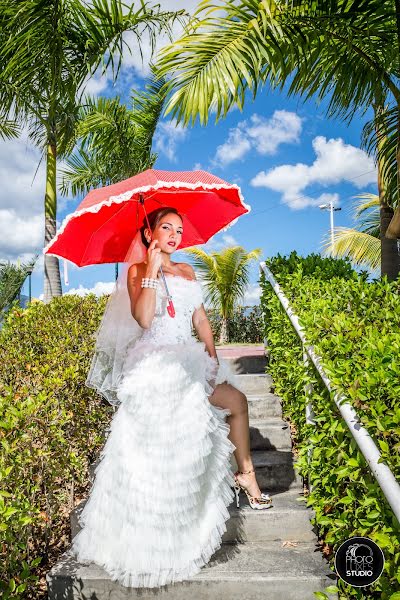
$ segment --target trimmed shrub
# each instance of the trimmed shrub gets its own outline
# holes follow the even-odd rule
[[[27,309],[13,308],[8,315],[0,334],[0,351],[2,358],[0,365],[0,553],[1,564],[0,595],[4,598],[31,598],[35,600],[46,595],[45,575],[57,558],[70,544],[69,513],[85,496],[90,485],[88,467],[96,458],[104,442],[104,433],[114,409],[84,385],[94,345],[92,335],[97,328],[107,300],[105,295],[99,300],[92,294],[83,298],[73,295],[56,298],[49,304],[34,301]]]
[[[312,363],[307,368],[303,362],[302,345],[275,293],[263,274],[261,278],[262,295],[261,303],[269,354],[267,370],[274,379],[276,393],[282,397],[284,413],[293,425],[299,472],[312,487],[306,501],[315,511],[314,523],[318,526],[324,552],[333,563],[334,553],[343,540],[356,535],[369,537],[383,549],[386,563],[382,575],[373,585],[362,589],[349,586],[339,579],[340,598],[365,598],[396,599],[400,590],[400,526],[333,400],[334,393],[329,393]],[[400,481],[400,330],[400,279],[390,283],[384,278],[367,283],[367,272],[355,273],[348,261],[322,257],[315,254],[303,258],[292,252],[288,258],[279,255],[266,261],[288,299],[304,330],[307,341],[321,358],[321,365],[330,379],[334,390],[345,394],[380,449],[382,458]],[[306,424],[305,417],[306,404],[311,398],[317,426]],[[307,383],[314,387],[309,399],[305,390]]]

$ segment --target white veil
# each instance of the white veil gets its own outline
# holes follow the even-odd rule
[[[143,330],[131,314],[131,307],[127,284],[127,273],[131,264],[143,262],[147,254],[147,250],[142,241],[140,229],[135,236],[126,254],[122,268],[106,306],[100,325],[94,335],[96,342],[91,364],[87,378],[85,382],[86,386],[94,389],[115,407],[120,403],[116,393],[122,375],[124,362],[128,346],[139,338]]]

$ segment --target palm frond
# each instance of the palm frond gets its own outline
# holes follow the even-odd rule
[[[350,120],[356,112],[365,111],[372,103],[383,100],[390,91],[400,101],[400,93],[397,88],[396,73],[400,72],[394,21],[395,15],[390,3],[382,3],[375,0],[342,0],[333,4],[322,0],[285,2],[245,0],[239,2],[227,1],[223,4],[223,14],[215,17],[214,11],[222,8],[209,0],[200,3],[199,10],[190,32],[162,51],[158,65],[161,75],[171,74],[166,112],[185,124],[194,123],[198,115],[201,123],[206,123],[210,108],[215,107],[217,120],[226,114],[233,103],[243,108],[245,91],[249,89],[255,95],[260,84],[268,82],[273,86],[284,87],[289,80],[289,94],[301,94],[305,99],[315,95],[320,100],[329,98],[327,113]]]
[[[104,160],[98,157],[96,153],[88,153],[82,146],[72,155],[66,161],[66,166],[59,170],[60,182],[59,187],[61,194],[66,196],[70,194],[74,196],[80,194],[85,194],[92,188],[100,187],[111,183],[107,169]]]
[[[393,208],[400,206],[399,152],[400,136],[399,132],[400,126],[400,110],[398,105],[393,105],[389,107],[381,108],[375,112],[374,118],[369,121],[364,125],[362,133],[362,146],[367,152],[376,156],[376,160],[379,164],[381,178],[384,183],[384,190],[385,202]]]
[[[323,238],[322,247],[325,253],[338,258],[342,258],[349,257],[352,263],[358,266],[364,266],[374,271],[380,269],[381,249],[380,239],[354,229],[343,227],[334,227],[334,240],[332,245],[329,232]]]
[[[157,156],[151,151],[153,137],[162,109],[165,97],[164,81],[152,78],[143,91],[132,91],[132,110],[121,103],[118,96],[112,99],[87,97],[85,104],[80,111],[80,120],[77,125],[75,137],[78,143],[77,151],[66,160],[67,167],[61,170],[61,190],[62,194],[75,193],[86,193],[90,188],[107,185],[125,179],[153,166]]]
[[[201,249],[196,247],[184,249],[183,252],[184,252],[192,257],[192,263],[194,268],[200,275],[200,279],[205,285],[205,299],[206,303],[209,303],[218,309],[220,308],[220,299],[218,285],[218,274],[214,258]]]
[[[0,261],[0,314],[3,314],[12,304],[19,294],[27,276],[33,269],[39,255],[36,255],[30,262],[17,266],[7,261]]]
[[[0,119],[0,138],[4,140],[16,138],[20,135],[21,129],[18,123],[12,120],[8,119]]]
[[[379,238],[380,234],[380,201],[378,195],[370,193],[362,193],[354,197],[355,200],[353,209],[354,213],[354,219],[356,223],[356,229],[362,232],[371,235],[376,238]]]
[[[210,106],[216,106],[216,120],[227,113],[232,104],[236,103],[239,108],[243,109],[245,90],[250,89],[255,97],[260,81],[259,76],[263,60],[271,51],[260,36],[260,29],[268,28],[270,44],[281,58],[281,69],[284,65],[284,57],[277,39],[278,32],[274,29],[276,21],[271,13],[269,21],[264,23],[258,8],[259,3],[254,0],[248,0],[235,7],[234,2],[225,2],[224,7],[224,15],[215,17],[214,13],[216,8],[211,2],[202,3],[193,21],[191,30],[173,44],[166,47],[159,53],[158,70],[162,76],[171,75],[167,88],[170,95],[165,112],[186,126],[190,121],[194,124],[198,115],[201,123],[207,123]],[[200,20],[199,13],[203,11],[205,15]]]
[[[147,30],[153,47],[159,32],[166,31],[170,36],[176,19],[186,23],[187,15],[183,10],[175,12],[162,11],[158,5],[152,6],[145,0],[129,7],[121,0],[93,0],[89,6],[80,0],[70,0],[63,2],[56,0],[20,0],[3,2],[6,16],[0,16],[0,61],[3,66],[0,75],[0,104],[5,119],[10,119],[14,114],[18,124],[20,118],[29,119],[32,126],[32,140],[43,146],[48,142],[60,145],[59,155],[71,149],[71,140],[75,127],[75,109],[79,106],[88,75],[92,75],[102,63],[105,70],[109,65],[115,79],[119,70],[125,43],[124,34],[128,31],[133,32],[138,42],[137,52],[141,52],[142,34]]]
[[[204,284],[206,292],[206,301],[218,309],[223,317],[230,317],[237,303],[243,298],[249,283],[249,267],[251,262],[258,259],[261,253],[261,249],[256,249],[250,252],[246,252],[242,246],[235,246],[226,248],[219,252],[213,252],[209,255],[204,250],[197,248],[188,248],[183,251],[193,257],[193,265],[199,273]]]

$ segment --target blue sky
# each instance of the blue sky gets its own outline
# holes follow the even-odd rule
[[[166,118],[161,121],[155,136],[153,149],[159,153],[156,168],[172,170],[191,170],[197,168],[208,170],[229,182],[236,183],[241,187],[246,203],[251,205],[252,210],[227,231],[216,235],[204,248],[209,251],[238,243],[248,250],[261,247],[264,258],[278,254],[287,254],[294,250],[303,255],[322,251],[322,238],[329,233],[329,212],[317,206],[332,199],[341,210],[334,213],[335,225],[351,227],[353,223],[350,212],[352,197],[364,191],[376,193],[376,170],[372,160],[360,149],[361,127],[371,115],[355,117],[350,125],[325,117],[324,105],[318,106],[312,99],[304,103],[298,98],[288,98],[284,92],[273,91],[266,87],[259,92],[255,101],[249,96],[242,113],[236,108],[215,125],[213,115],[207,127],[177,128]],[[24,137],[19,140],[0,144],[0,168],[7,183],[0,192],[0,211],[4,232],[1,256],[12,261],[28,259],[35,251],[40,253],[43,245],[43,209],[44,173],[42,164],[32,185],[39,155],[37,150],[30,148]],[[69,285],[62,284],[64,293],[86,293],[91,290],[98,294],[111,291],[114,278],[114,265],[104,265],[79,268],[68,262]],[[129,90],[134,86],[143,86],[148,64],[142,66],[136,57],[125,60],[121,79],[114,89],[107,77],[96,76],[89,84],[89,92],[109,96],[118,92],[124,100],[129,100]],[[67,214],[74,211],[82,198],[59,198],[57,221],[59,226]],[[32,296],[41,298],[43,292],[43,261],[40,260],[32,276]],[[251,270],[251,285],[245,300],[246,304],[258,303],[258,267],[256,263]],[[179,8],[187,3],[168,1],[165,8]],[[179,261],[189,260],[184,254],[178,252],[173,256]],[[27,294],[27,284],[22,291]]]

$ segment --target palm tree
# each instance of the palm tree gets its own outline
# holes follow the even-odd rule
[[[65,160],[67,167],[61,170],[62,177],[61,192],[65,194],[85,194],[92,188],[108,185],[125,179],[153,166],[157,155],[151,151],[153,136],[161,113],[165,98],[164,80],[156,81],[153,77],[143,91],[132,91],[131,96],[132,109],[121,103],[119,96],[112,99],[99,98],[96,100],[88,98],[85,105],[80,109],[79,119],[76,130],[76,141],[80,143],[75,153]]]
[[[159,64],[159,72],[164,76],[171,72],[168,88],[169,96],[166,109],[178,122],[194,123],[198,115],[201,123],[206,123],[211,109],[216,112],[216,120],[226,115],[233,104],[243,107],[246,92],[250,90],[255,97],[260,86],[267,82],[272,86],[281,88],[288,83],[288,95],[299,94],[307,99],[315,95],[319,101],[328,98],[327,115],[340,117],[349,123],[355,115],[363,114],[372,106],[384,122],[391,115],[395,123],[394,129],[395,147],[400,147],[400,89],[398,84],[399,62],[400,19],[396,19],[396,7],[400,15],[400,0],[394,0],[383,3],[379,0],[293,0],[289,3],[282,0],[242,0],[238,2],[227,0],[222,6],[216,7],[212,0],[203,0],[189,30],[178,41],[164,49]],[[400,152],[393,154],[393,144],[391,157],[395,156],[396,167],[391,170],[391,179],[397,181],[382,206],[381,228],[383,273],[388,272],[391,278],[400,272],[396,240],[383,240],[395,206],[400,205],[397,175],[400,165]],[[382,144],[380,154],[391,165],[389,144]],[[390,272],[389,264],[395,264],[395,273]],[[215,15],[217,8],[222,9]]]
[[[46,163],[45,218],[45,246],[54,236],[56,231],[57,193],[56,182],[58,157],[71,153],[76,121],[88,78],[102,65],[103,74],[109,67],[115,80],[120,69],[123,49],[127,45],[123,37],[124,32],[130,31],[134,33],[140,49],[141,36],[144,30],[148,31],[153,47],[158,31],[165,30],[170,33],[173,22],[184,13],[161,12],[158,5],[153,9],[143,0],[138,8],[126,5],[120,0],[93,0],[89,3],[79,0],[0,0],[0,60],[2,67],[0,78],[0,111],[3,135],[7,132],[7,123],[13,123],[28,126],[31,140],[42,148]],[[48,302],[52,297],[62,294],[58,257],[45,255],[44,301]]]
[[[338,227],[334,227],[332,244],[330,233],[326,234],[323,238],[323,247],[326,254],[339,258],[343,258],[348,256],[354,265],[364,266],[373,271],[379,271],[381,259],[380,228],[380,203],[379,196],[374,194],[366,193],[355,196],[358,200],[354,203],[353,212],[353,218],[356,222],[355,228]]]
[[[400,139],[399,132],[399,114],[397,108],[390,108],[378,106],[374,106],[374,118],[363,127],[363,144],[369,152],[373,152],[377,156],[378,178],[378,188],[380,207],[380,238],[381,274],[386,274],[390,280],[397,278],[400,268],[400,255],[397,244],[397,238],[400,238],[400,205],[399,201],[391,203],[390,199],[398,199],[400,187],[399,182],[399,172],[398,168]],[[397,207],[395,211],[391,204]]]
[[[3,318],[5,312],[9,309],[13,302],[19,295],[27,276],[31,273],[37,259],[37,256],[29,262],[18,266],[1,260],[0,265],[0,314]]]
[[[254,260],[258,260],[262,251],[258,248],[247,253],[243,247],[235,246],[224,249],[220,252],[212,252],[208,255],[204,250],[197,248],[188,248],[183,251],[193,257],[193,264],[199,273],[206,290],[206,300],[219,310],[222,318],[222,323],[219,343],[226,343],[228,339],[228,319],[233,316],[234,308],[244,296],[246,289],[249,284],[249,265]]]

